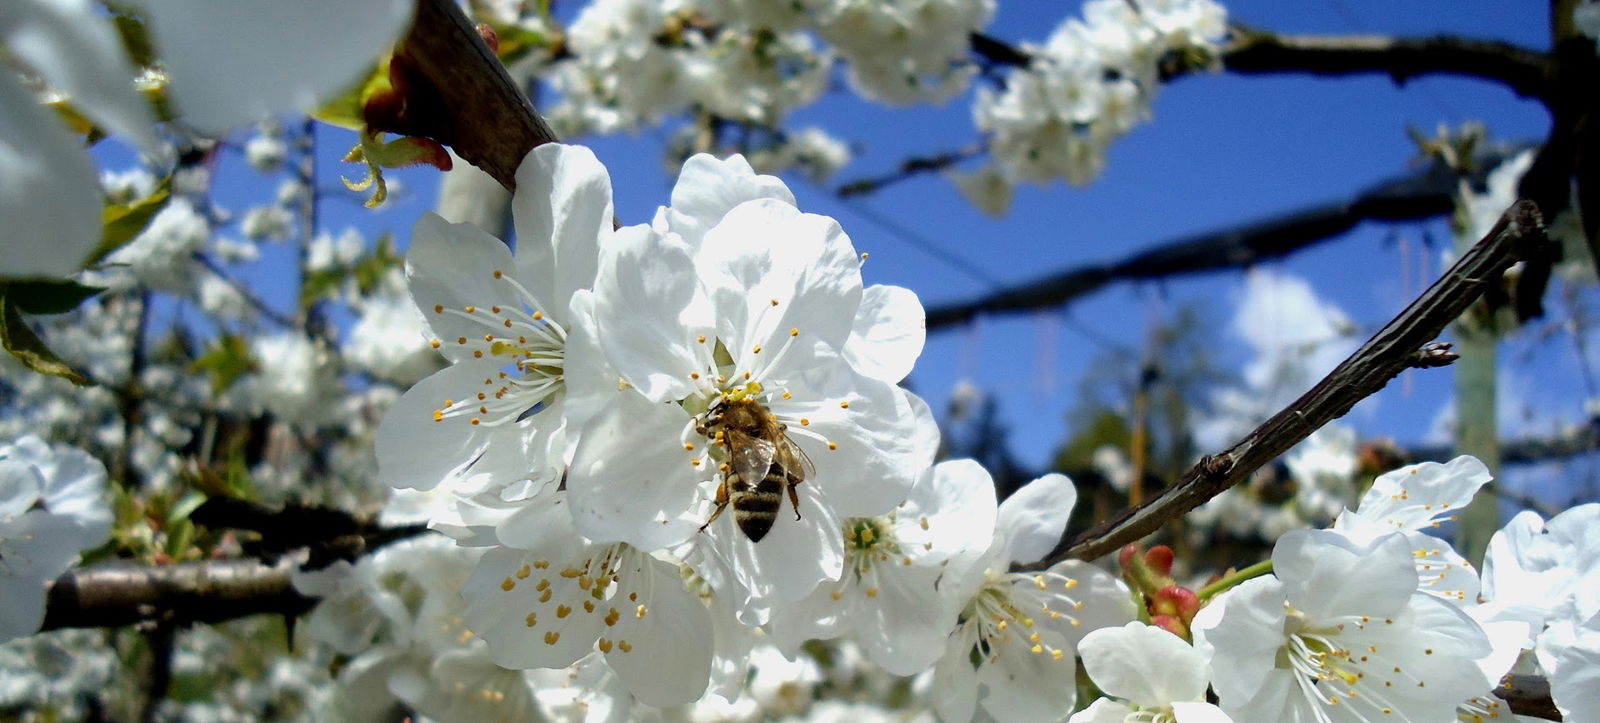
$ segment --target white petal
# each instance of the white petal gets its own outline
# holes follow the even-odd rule
[[[988,688],[980,701],[986,713],[1001,721],[1057,721],[1071,712],[1076,698],[1075,671],[1076,658],[1069,652],[1059,660],[1047,653],[1032,654],[1029,643],[1022,635],[1007,636],[1008,642],[1000,644],[994,658],[978,667],[978,679]],[[1062,648],[1065,644],[1054,631],[1044,630],[1037,633],[1045,650]]]
[[[19,517],[0,521],[0,554],[5,558],[0,568],[0,642],[32,634],[38,631],[44,620],[46,583],[66,571],[79,556],[81,532],[78,526],[69,519],[40,510],[32,510]]]
[[[700,698],[707,686],[712,660],[712,628],[709,613],[698,597],[685,589],[677,568],[635,551],[630,558],[634,563],[618,571],[623,579],[610,602],[622,611],[617,624],[601,634],[615,645],[606,655],[606,660],[629,690],[642,703],[658,707],[682,704]]]
[[[658,234],[645,225],[621,228],[601,251],[599,272],[595,285],[595,317],[602,348],[614,369],[646,397],[657,402],[681,400],[695,391],[696,385],[688,374],[704,372],[710,349],[701,349],[697,338],[715,338],[712,308],[702,294],[691,250],[675,237]]]
[[[696,257],[696,269],[717,312],[717,330],[741,370],[762,369],[759,379],[784,379],[810,368],[812,353],[818,343],[836,351],[844,346],[863,293],[859,257],[835,219],[804,213],[782,202],[766,199],[747,202],[730,211],[705,237]],[[765,367],[773,352],[789,342],[795,329],[800,333],[791,339],[799,344],[771,368]],[[765,359],[753,350],[759,345],[768,351]]]
[[[1379,476],[1362,498],[1354,515],[1385,526],[1389,531],[1422,530],[1430,527],[1432,521],[1466,505],[1483,485],[1493,478],[1482,462],[1471,456],[1460,456],[1445,464],[1426,462],[1401,468]]]
[[[333,3],[316,0],[278,0],[269,4],[242,0],[143,0],[150,28],[171,81],[171,92],[187,123],[209,135],[221,135],[235,126],[287,111],[309,111],[362,78],[378,59],[378,54],[406,28],[415,9],[412,0],[349,0]]]
[[[1569,623],[1553,626],[1540,640],[1540,648],[1550,648],[1549,655],[1541,655],[1541,661],[1548,659],[1554,672],[1549,675],[1552,696],[1565,721],[1600,720],[1600,614],[1580,626]],[[1554,645],[1558,637],[1560,644]]]
[[[1073,714],[1067,723],[1123,723],[1136,713],[1133,709],[1122,703],[1105,698],[1099,698],[1083,710]]]
[[[0,45],[45,79],[52,88],[66,94],[71,104],[112,134],[121,135],[148,149],[156,145],[151,108],[133,89],[134,70],[109,19],[86,0],[15,0],[0,4]]]
[[[22,515],[34,507],[41,495],[46,481],[34,465],[15,459],[0,459],[0,521]]]
[[[1129,590],[1123,581],[1095,565],[1079,560],[1066,560],[1051,566],[1049,572],[1071,579],[1074,585],[1064,590],[1065,596],[1074,601],[1074,605],[1055,605],[1056,610],[1066,613],[1060,618],[1050,617],[1037,618],[1041,626],[1055,629],[1068,645],[1075,647],[1085,635],[1095,630],[1123,625],[1135,619],[1138,613]],[[1037,584],[1025,574],[1014,585],[1027,589]]]
[[[492,659],[500,665],[514,668],[564,668],[592,650],[603,625],[604,610],[585,612],[581,603],[592,599],[587,590],[581,589],[579,577],[560,574],[572,563],[583,560],[575,536],[569,536],[564,547],[533,552],[498,547],[484,554],[462,589],[468,605],[462,615],[470,629],[489,644]],[[547,567],[535,566],[542,561]]]
[[[850,335],[843,349],[845,357],[862,374],[897,384],[909,374],[923,349],[926,335],[925,312],[915,292],[898,286],[874,285],[865,289]]]
[[[937,563],[968,550],[980,550],[991,544],[996,523],[996,509],[994,485],[989,473],[974,460],[952,460],[939,463],[923,472],[907,500],[897,513],[896,539],[903,549],[911,550],[923,563]]]
[[[1172,706],[1177,723],[1232,723],[1232,719],[1218,707],[1209,703],[1201,702],[1174,702]]]
[[[905,500],[918,474],[931,463],[932,447],[921,442],[928,436],[918,429],[919,417],[907,393],[890,384],[857,374],[840,362],[824,388],[793,387],[793,401],[774,400],[770,408],[795,430],[803,429],[834,444],[834,448],[794,430],[789,436],[804,449],[817,468],[815,484],[828,488],[837,514],[842,517],[868,517],[883,514]]]
[[[1257,697],[1273,672],[1277,650],[1284,644],[1285,601],[1283,585],[1277,578],[1271,576],[1247,580],[1225,594],[1214,599],[1196,615],[1191,625],[1195,640],[1195,647],[1207,660],[1213,672],[1213,686],[1225,706],[1238,706]]]
[[[957,633],[951,635],[947,643],[945,652],[935,667],[933,681],[933,694],[935,709],[943,721],[971,721],[976,710],[978,681],[977,672],[969,659],[976,641],[975,633]]]
[[[872,576],[871,585],[876,594],[867,597],[864,585],[851,586],[850,591],[858,605],[845,617],[856,633],[855,637],[872,660],[894,675],[914,675],[928,669],[943,653],[949,632],[957,623],[958,610],[938,595],[935,584],[941,572],[937,567],[902,566],[891,560]]]
[[[684,450],[677,435],[689,418],[678,406],[651,402],[636,394],[619,394],[611,407],[595,417],[583,431],[567,481],[577,531],[596,541],[624,541],[643,550],[654,550],[682,542],[693,534],[701,521],[696,516],[700,494],[698,483],[712,473],[690,465],[694,452]]]
[[[1280,538],[1273,551],[1274,572],[1283,583],[1288,601],[1316,621],[1347,615],[1388,616],[1401,609],[1417,589],[1417,573],[1411,557],[1410,546],[1403,535],[1389,535],[1362,547],[1337,532],[1323,530],[1296,530]]]
[[[102,207],[98,177],[87,153],[59,119],[18,82],[13,73],[0,68],[0,217],[6,218],[6,241],[0,244],[0,278],[59,278],[79,269],[100,240]]]
[[[1040,477],[1019,489],[1001,503],[998,512],[997,529],[1007,538],[1010,561],[1023,563],[1037,561],[1046,556],[1060,541],[1077,498],[1076,490],[1071,480],[1063,475],[1053,473]]]
[[[486,326],[482,322],[461,317],[451,311],[459,312],[470,306],[487,308],[497,304],[523,308],[508,281],[495,279],[495,273],[510,274],[515,269],[512,255],[504,243],[475,226],[465,223],[451,223],[431,212],[425,212],[415,225],[406,258],[406,271],[412,297],[433,335],[443,343],[439,350],[452,360],[471,359],[473,350],[488,350],[489,346],[481,340]]]
[[[666,224],[693,247],[698,247],[704,234],[718,223],[733,208],[746,201],[763,198],[771,198],[795,206],[795,198],[779,178],[766,175],[757,175],[747,161],[737,153],[723,161],[707,154],[696,154],[685,162],[671,194],[671,208],[666,210]]]
[[[429,490],[462,471],[477,458],[485,443],[482,426],[472,426],[465,417],[452,417],[434,421],[435,411],[442,409],[445,400],[461,397],[464,391],[472,389],[485,374],[494,375],[496,368],[491,362],[457,364],[435,373],[411,388],[389,409],[379,427],[375,443],[379,469],[379,481],[390,486]]]
[[[516,228],[518,276],[564,324],[568,304],[575,291],[592,287],[596,273],[600,240],[611,235],[613,220],[611,181],[607,172],[589,148],[553,143],[538,146],[528,153],[516,172],[517,189],[511,204]]]
[[[1209,677],[1204,661],[1194,648],[1172,633],[1138,622],[1131,622],[1122,627],[1098,629],[1085,636],[1078,648],[1085,670],[1093,681],[1108,694],[1146,707],[1165,706],[1177,701],[1203,700]]]

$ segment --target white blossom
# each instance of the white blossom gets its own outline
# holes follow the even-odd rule
[[[501,241],[471,225],[449,223],[430,213],[418,221],[406,261],[411,294],[433,337],[432,345],[452,364],[412,387],[386,416],[377,443],[381,478],[391,486],[429,489],[445,481],[466,484],[465,494],[531,477],[541,479],[559,474],[566,458],[569,433],[566,426],[567,386],[573,374],[606,375],[596,352],[587,352],[584,320],[589,316],[588,288],[595,282],[597,250],[611,232],[612,210],[609,176],[588,149],[548,143],[531,151],[518,170],[518,190],[512,201],[519,242],[515,258]],[[581,358],[567,364],[573,352]]]
[[[1439,527],[1442,519],[1454,519],[1453,511],[1465,507],[1491,476],[1486,466],[1474,457],[1460,456],[1445,464],[1426,462],[1397,469],[1379,476],[1363,496],[1355,511],[1346,510],[1339,515],[1332,529],[1362,544],[1394,532],[1401,532],[1410,544],[1419,579],[1419,590],[1459,604],[1477,603],[1479,579],[1471,564],[1446,541],[1424,532]]]
[[[1089,632],[1078,645],[1085,670],[1093,682],[1110,697],[1099,699],[1070,719],[1070,723],[1138,723],[1164,721],[1179,723],[1225,723],[1231,719],[1218,708],[1205,700],[1211,672],[1204,659],[1189,643],[1170,632],[1135,621],[1120,627],[1109,627]]]
[[[1488,692],[1498,681],[1487,679],[1475,662],[1492,652],[1482,628],[1456,606],[1418,590],[1418,579],[1406,536],[1392,533],[1362,546],[1337,532],[1302,529],[1282,536],[1273,550],[1274,576],[1248,580],[1202,609],[1192,623],[1196,645],[1213,667],[1213,684],[1224,711],[1236,719],[1301,721],[1370,720],[1391,715],[1410,720],[1449,720],[1460,702]]]
[[[81,551],[101,545],[110,535],[112,516],[108,498],[105,466],[81,450],[62,446],[52,447],[37,437],[29,436],[0,447],[0,642],[37,632],[45,617],[45,585],[73,565]]]
[[[998,720],[1058,720],[1074,710],[1076,645],[1086,633],[1099,628],[1124,624],[1133,619],[1136,611],[1127,588],[1108,573],[1076,559],[1059,563],[1042,572],[1009,572],[1012,563],[1032,562],[1046,555],[1061,538],[1077,494],[1069,478],[1054,473],[1031,482],[1006,499],[999,507],[993,542],[963,573],[940,583],[940,588],[955,599],[961,611],[958,625],[949,636],[933,677],[934,706],[944,720],[971,720],[980,701],[987,714]],[[988,691],[980,700],[979,686]]]
[[[775,641],[791,656],[805,639],[827,639],[847,635],[858,641],[873,661],[896,675],[911,675],[928,668],[943,652],[946,635],[956,624],[955,600],[940,595],[936,585],[941,575],[960,576],[962,560],[968,562],[992,542],[995,522],[994,482],[987,472],[972,460],[956,460],[931,467],[920,476],[907,501],[881,517],[847,519],[844,523],[845,571],[838,581],[824,583],[806,598],[776,611],[770,626]]]

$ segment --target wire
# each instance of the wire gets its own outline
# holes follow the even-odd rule
[[[841,200],[855,215],[878,226],[925,255],[943,263],[959,273],[984,285],[992,292],[999,292],[1005,286],[999,279],[984,272],[971,262],[960,258],[955,254],[897,221],[874,210],[861,200]]]

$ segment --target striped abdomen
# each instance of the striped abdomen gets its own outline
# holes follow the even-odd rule
[[[729,500],[734,512],[735,521],[741,531],[753,542],[758,542],[771,530],[781,505],[786,473],[777,465],[772,465],[763,479],[753,487],[740,478],[735,477],[730,486]]]

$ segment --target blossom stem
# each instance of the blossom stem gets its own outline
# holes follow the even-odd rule
[[[1205,586],[1198,593],[1198,598],[1203,603],[1247,580],[1262,576],[1273,572],[1273,563],[1271,559],[1267,559],[1237,571]]]

